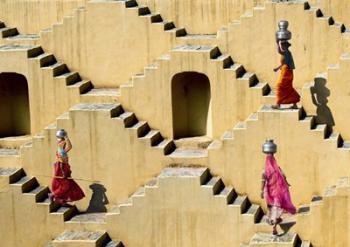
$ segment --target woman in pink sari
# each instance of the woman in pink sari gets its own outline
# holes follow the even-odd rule
[[[281,216],[285,212],[292,214],[296,214],[296,208],[292,203],[289,191],[289,185],[284,174],[278,165],[272,153],[267,154],[265,168],[263,175],[262,184],[262,198],[265,198],[268,208],[269,212],[268,213],[269,222],[273,227],[273,235],[278,235],[276,226],[282,222]]]

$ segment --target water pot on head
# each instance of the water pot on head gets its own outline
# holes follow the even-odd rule
[[[280,20],[282,21],[279,21],[278,26],[279,29],[278,30],[276,33],[276,39],[277,41],[282,40],[290,40],[292,38],[292,34],[291,33],[288,29],[289,24],[288,21],[284,20]]]
[[[263,153],[268,154],[273,154],[277,152],[277,146],[274,142],[274,141],[270,139],[271,140],[265,140],[267,141],[263,144],[262,149]]]
[[[63,129],[61,129],[56,132],[56,137],[59,138],[65,138],[67,136],[67,132]]]

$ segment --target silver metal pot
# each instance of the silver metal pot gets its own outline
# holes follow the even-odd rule
[[[263,144],[262,149],[263,153],[268,154],[273,154],[277,152],[277,146],[272,139],[268,140],[265,140],[267,141]]]
[[[59,138],[65,138],[67,136],[67,132],[63,129],[61,129],[56,132],[56,137]]]
[[[284,20],[280,20],[282,21],[279,21],[278,26],[279,29],[276,33],[276,39],[279,40],[290,40],[292,38],[292,34],[291,33],[288,29],[289,24],[288,21]]]

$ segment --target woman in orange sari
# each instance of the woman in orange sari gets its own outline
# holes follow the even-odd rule
[[[297,92],[293,87],[293,71],[295,68],[293,57],[291,53],[288,48],[292,45],[288,41],[284,40],[278,40],[278,51],[281,56],[281,65],[274,69],[275,73],[276,72],[281,69],[281,72],[278,80],[276,86],[277,103],[271,107],[275,109],[280,109],[281,104],[293,104],[292,109],[297,109],[297,104],[300,100],[300,96]]]

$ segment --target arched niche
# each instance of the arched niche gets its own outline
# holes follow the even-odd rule
[[[210,125],[210,106],[211,94],[209,78],[204,74],[196,72],[182,72],[173,76],[171,85],[172,97],[172,106],[173,128],[173,136],[175,139],[208,135]]]
[[[0,129],[0,138],[5,137],[18,136],[30,134],[31,130],[30,121],[29,100],[28,91],[28,84],[26,79],[23,75],[15,73],[0,73],[0,114],[1,118]]]

